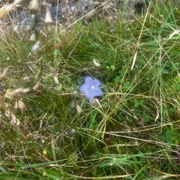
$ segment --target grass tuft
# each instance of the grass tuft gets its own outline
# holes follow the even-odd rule
[[[162,7],[161,3],[151,1],[150,6],[144,14],[139,15],[135,14],[127,15],[125,10],[117,13],[117,19],[110,23],[107,19],[99,20],[98,16],[87,23],[81,20],[63,30],[57,31],[53,25],[45,25],[43,33],[39,33],[40,46],[36,54],[32,50],[34,43],[28,40],[29,33],[16,34],[10,30],[1,32],[0,37],[0,136],[0,179],[139,179],[174,179],[180,177],[179,167],[180,161],[180,93],[180,57],[179,52],[180,42],[179,5],[168,2]],[[83,81],[85,76],[91,76],[100,80],[102,85],[103,96],[91,102],[79,93],[79,88]]]

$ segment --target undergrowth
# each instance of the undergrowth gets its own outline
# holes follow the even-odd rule
[[[46,31],[46,37],[42,36],[42,45],[37,53],[30,52],[34,44],[26,38],[29,34],[22,35],[11,31],[1,32],[0,38],[0,74],[0,179],[138,179],[175,179],[180,177],[180,141],[180,98],[179,94],[180,90],[180,56],[179,52],[180,42],[180,8],[167,3],[163,6],[157,3],[150,6],[144,14],[127,16],[124,12],[119,13],[116,21],[112,22],[96,18],[87,23],[80,21],[70,27],[60,31],[56,31],[53,26]],[[86,75],[97,79],[101,82],[102,96],[91,102],[78,91]]]

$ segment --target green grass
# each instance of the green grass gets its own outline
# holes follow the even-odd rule
[[[180,43],[180,8],[167,3],[163,8],[161,4],[152,4],[144,15],[138,15],[128,18],[125,12],[118,15],[118,20],[110,23],[105,20],[94,19],[89,23],[78,22],[72,27],[65,29],[66,35],[61,32],[54,34],[54,31],[47,33],[47,37],[42,39],[43,44],[39,52],[35,55],[30,52],[33,43],[26,39],[20,40],[16,34],[10,31],[0,33],[0,71],[1,75],[0,86],[0,179],[135,179],[139,180],[150,179],[178,179],[180,172],[179,168],[180,162],[180,71],[180,55],[179,51]],[[79,92],[79,88],[87,74],[100,80],[102,84],[103,95],[96,103],[92,104],[83,96]],[[11,98],[5,98],[4,95],[18,88],[30,88],[28,92],[21,91]],[[24,104],[26,108],[15,109],[15,105],[17,101]],[[59,50],[52,48],[59,42],[61,42]],[[94,59],[100,63],[100,67],[96,67],[93,63]],[[16,118],[16,122],[12,124],[12,118]]]

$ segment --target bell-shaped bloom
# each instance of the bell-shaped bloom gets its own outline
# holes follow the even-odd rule
[[[80,87],[80,92],[84,94],[85,94],[86,97],[90,100],[91,100],[95,97],[98,96],[102,96],[102,94],[103,94],[101,89],[100,88],[101,83],[100,82],[98,79],[93,79],[92,77],[88,76],[84,78],[86,79],[85,80],[84,82]]]

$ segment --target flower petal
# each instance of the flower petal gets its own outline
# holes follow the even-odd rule
[[[99,87],[101,84],[99,80],[98,79],[94,79],[93,81],[93,85]]]
[[[86,77],[85,78],[85,84],[88,83],[92,83],[93,79],[92,77],[88,76]]]

